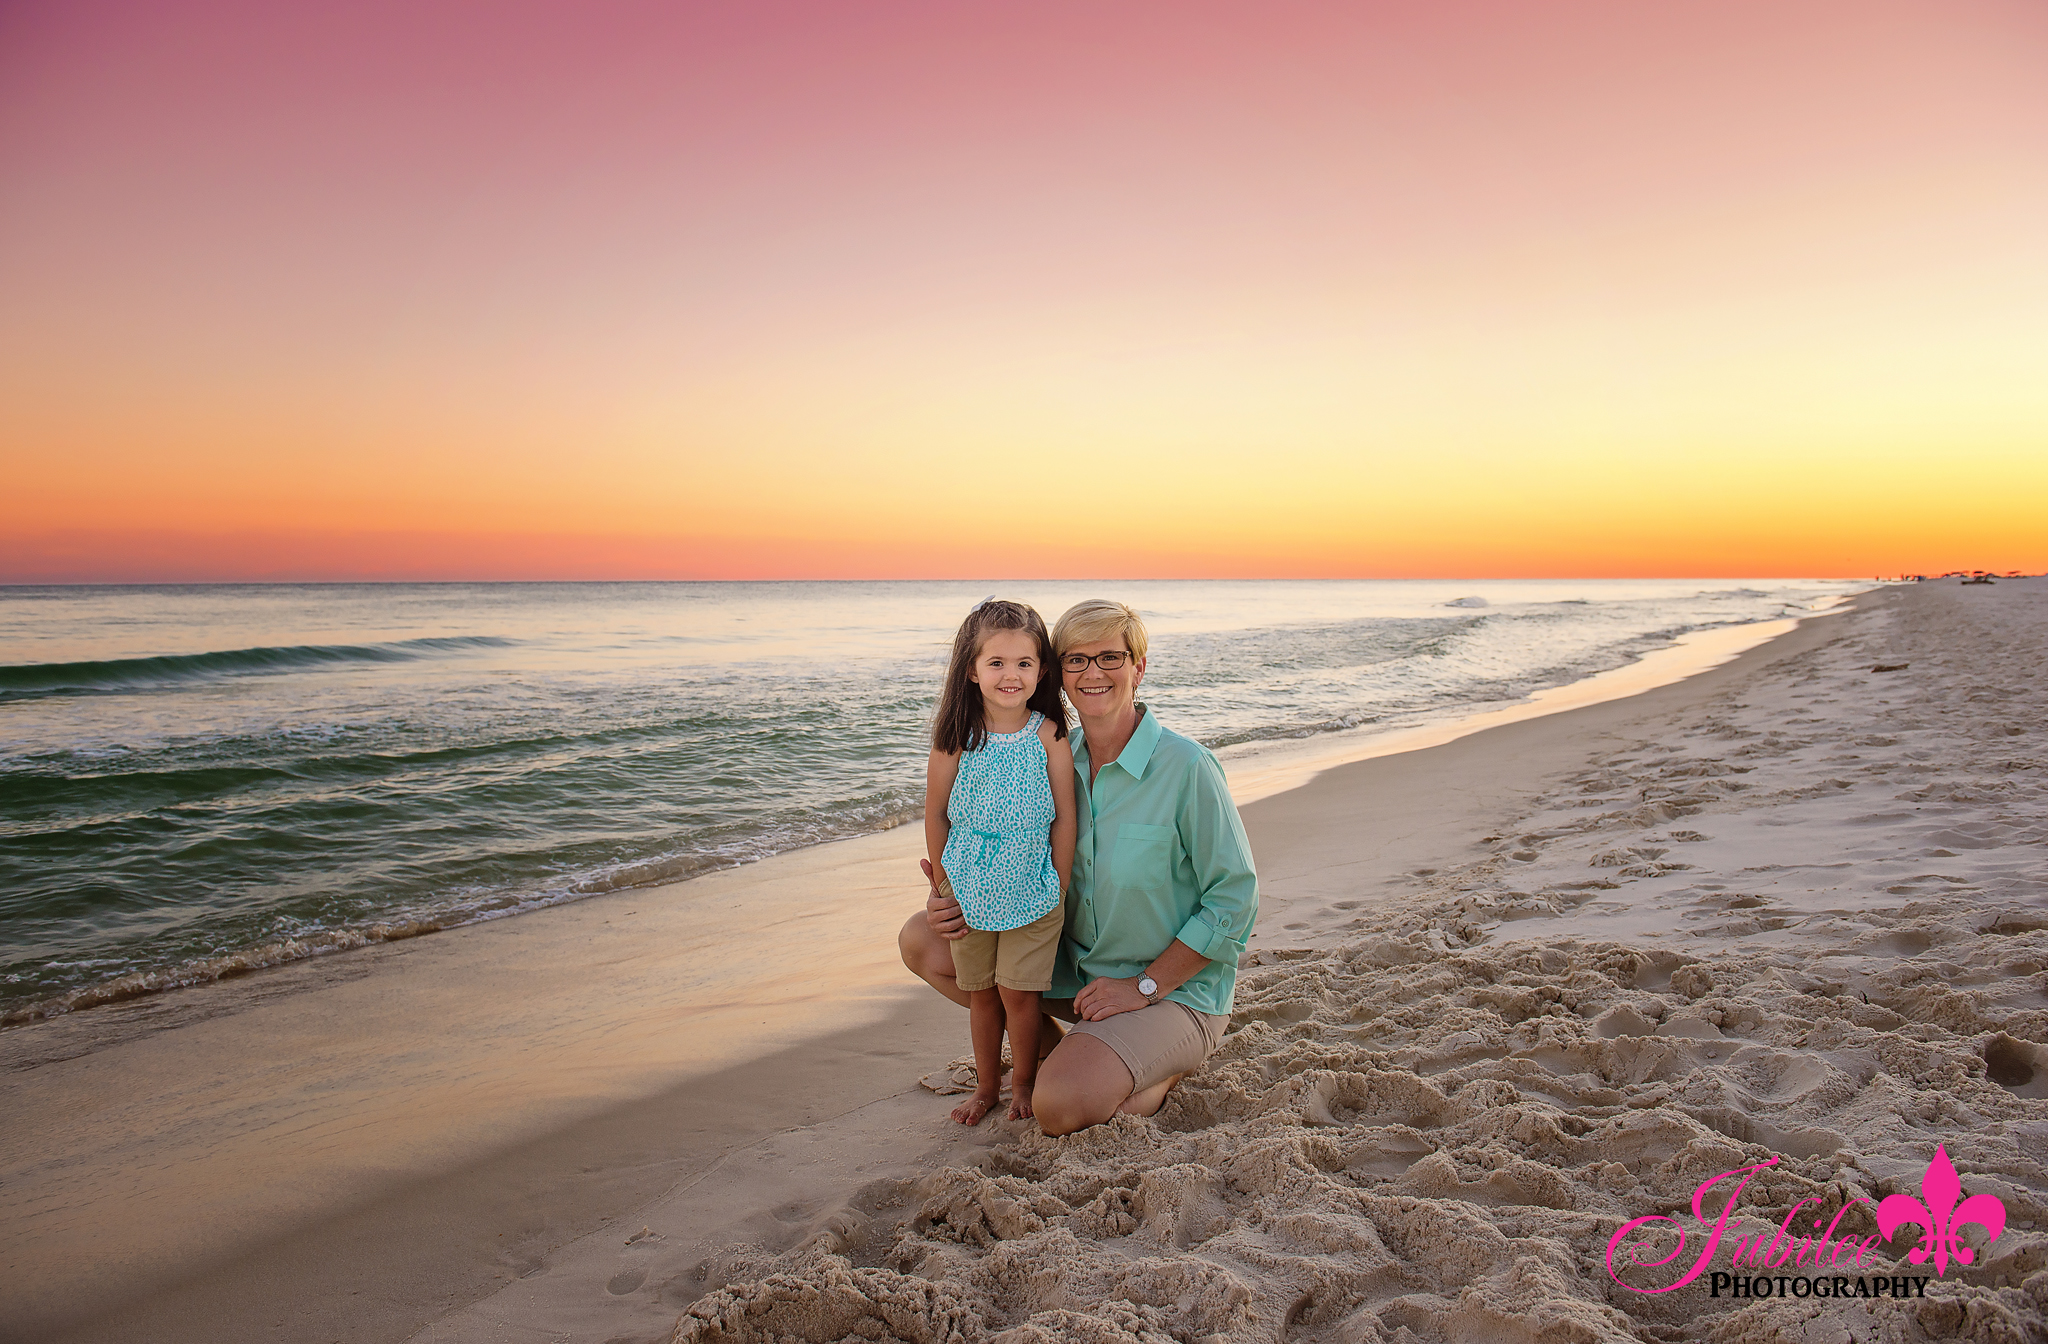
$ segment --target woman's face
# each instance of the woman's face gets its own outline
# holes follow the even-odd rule
[[[1145,671],[1145,660],[1130,658],[1124,638],[1118,637],[1094,643],[1073,646],[1062,654],[1062,679],[1067,698],[1085,723],[1090,720],[1112,722],[1131,711]],[[1079,671],[1070,670],[1065,663],[1068,657],[1100,655],[1104,653],[1123,653],[1124,657],[1120,667],[1106,671],[1095,659],[1084,663]]]

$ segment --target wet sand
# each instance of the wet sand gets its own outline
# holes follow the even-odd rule
[[[559,1247],[701,1173],[735,1147],[899,1094],[919,1061],[951,1051],[958,1027],[906,987],[892,941],[915,880],[916,828],[904,828],[659,889],[606,895],[552,910],[259,972],[241,979],[74,1014],[1,1033],[0,1264],[5,1270],[0,1330],[7,1338],[395,1339],[529,1271]],[[961,1140],[942,1134],[914,1148],[903,1170]]]
[[[1949,990],[1976,1005],[1921,1048],[1974,1085],[1980,1124],[1948,1142],[1971,1190],[1994,1148],[2016,1195],[2038,1202],[2041,1170],[1996,1130],[2048,1119],[2015,1076],[2045,1035],[2020,1017],[2040,934],[2020,928],[2048,891],[2026,826],[1999,819],[2040,786],[2039,765],[2004,770],[1984,798],[1943,795],[1941,828],[1991,838],[1930,878],[1921,821],[1861,822],[1878,792],[1969,775],[1977,682],[1996,690],[2013,745],[2041,730],[2039,671],[1997,643],[2025,630],[2039,668],[2041,586],[1886,591],[1678,685],[1334,769],[1244,808],[1266,887],[1256,957],[1225,1054],[1157,1117],[1057,1143],[1010,1123],[961,1134],[914,1079],[965,1050],[965,1023],[894,963],[893,928],[917,902],[915,827],[821,848],[655,892],[626,893],[1,1033],[4,1337],[26,1339],[661,1340],[700,1297],[696,1337],[738,1339],[722,1308],[804,1338],[840,1338],[761,1275],[895,1274],[876,1301],[937,1281],[991,1333],[1063,1311],[1116,1339],[1145,1337],[1144,1306],[1178,1337],[1268,1338],[1291,1317],[1296,1338],[1455,1337],[1459,1321],[1578,1321],[1597,1338],[1679,1328],[1606,1305],[1586,1263],[1522,1296],[1453,1294],[1427,1253],[1397,1254],[1339,1293],[1300,1286],[1349,1252],[1274,1238],[1268,1189],[1217,1183],[1251,1135],[1347,1134],[1387,1197],[1494,1227],[1569,1205],[1569,1228],[1541,1230],[1562,1262],[1630,1200],[1665,1199],[1671,1153],[1805,1135],[1806,1162],[1840,1136],[1871,1183],[1894,1179],[1904,1157],[1819,1112],[1786,1125],[1805,1093],[1754,1103],[1691,1096],[1728,1069],[1688,1042],[1653,1081],[1549,1082],[1553,1064],[1603,1078],[1615,1051],[1670,1050],[1668,1022],[1728,1026],[1779,1053],[1776,1001],[1752,984],[1848,972],[1884,992],[1938,951],[1970,938],[1987,986]],[[1670,1121],[1623,1189],[1562,1148],[1495,1152],[1457,1130],[1474,1116],[1553,1110],[1597,1127],[1603,1107]],[[1519,975],[1578,1003],[1541,1044],[1480,990]],[[1527,1206],[1486,1172],[1558,1172],[1564,1194]],[[1424,1088],[1392,1137],[1360,1087],[1411,1087]],[[1000,1276],[1004,1264],[1064,1267],[1042,1300]],[[1181,1192],[1142,1193],[1145,1166],[1200,1168]],[[1188,1286],[1216,1272],[1233,1276],[1219,1317]],[[990,1194],[1033,1211],[996,1229]],[[1902,674],[1867,673],[1894,655],[1913,664]],[[1918,882],[1944,900],[1914,914]],[[2010,932],[1956,934],[2002,918]]]

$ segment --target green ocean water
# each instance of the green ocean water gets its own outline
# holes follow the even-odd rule
[[[908,821],[921,805],[925,727],[953,631],[965,610],[991,592],[1033,603],[1050,618],[1082,596],[1116,595],[1144,611],[1155,642],[1144,697],[1168,725],[1217,747],[1267,737],[1390,727],[1469,712],[1620,665],[1690,630],[1799,614],[1866,585],[1827,581],[1632,580],[1567,582],[727,583],[327,585],[0,588],[0,1014],[13,1021],[226,973],[680,876]]]

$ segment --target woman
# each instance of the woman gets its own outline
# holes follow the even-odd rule
[[[1237,967],[1257,912],[1257,879],[1249,847],[1220,766],[1207,748],[1162,727],[1136,695],[1146,673],[1147,636],[1137,612],[1121,603],[1090,599],[1063,614],[1052,633],[1065,693],[1081,719],[1074,750],[1079,826],[1064,937],[1044,1009],[1074,1025],[1044,1059],[1032,1101],[1044,1132],[1058,1136],[1104,1121],[1120,1111],[1147,1116],[1157,1111],[1170,1087],[1218,1046],[1232,1007]],[[905,965],[956,1003],[969,1003],[955,981],[949,944],[966,930],[957,904],[934,890],[898,936]]]

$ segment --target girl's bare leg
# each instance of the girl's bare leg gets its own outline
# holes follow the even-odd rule
[[[958,988],[951,952],[951,944],[930,929],[921,909],[906,921],[899,934],[899,950],[906,967],[947,998],[964,1006],[972,1007],[969,993]],[[1043,1058],[1062,1039],[1064,1027],[1048,1015],[1040,1018],[1038,1057]]]
[[[951,1119],[962,1125],[975,1126],[996,1106],[1000,1097],[1002,1040],[1004,1032],[1004,1010],[1002,998],[997,989],[967,992],[971,1018],[971,1034],[977,1079],[977,1089],[968,1099],[953,1110]]]
[[[1009,1031],[1013,1063],[1012,1082],[1013,1098],[1007,1114],[1009,1119],[1025,1119],[1033,1116],[1032,1092],[1040,1059],[1041,1012],[1039,992],[1019,990],[999,986],[998,990]]]

